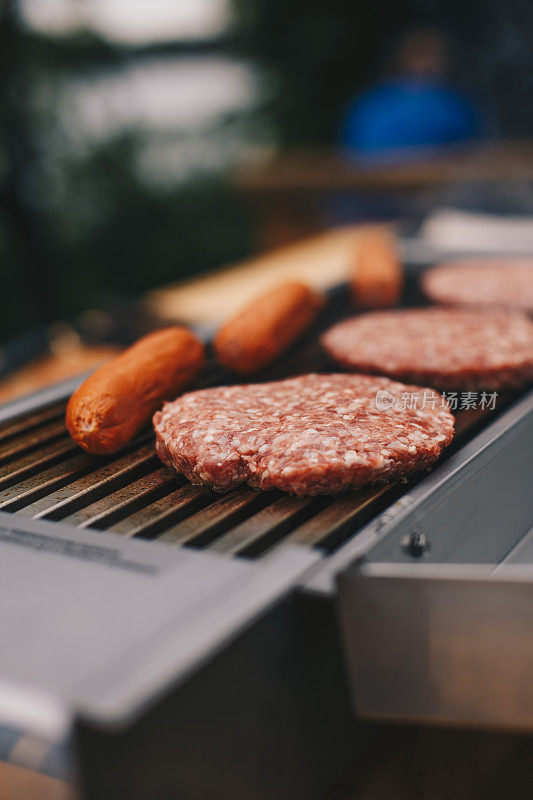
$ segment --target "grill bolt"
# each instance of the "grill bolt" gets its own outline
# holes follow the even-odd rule
[[[422,556],[425,551],[429,549],[429,542],[425,533],[414,532],[409,536],[407,536],[403,539],[402,544],[403,548],[413,557],[418,558]]]

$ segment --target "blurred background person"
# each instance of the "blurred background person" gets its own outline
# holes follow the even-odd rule
[[[384,78],[363,92],[350,104],[342,125],[341,146],[345,152],[367,158],[408,158],[437,151],[443,148],[479,139],[486,133],[488,126],[475,104],[466,94],[448,82],[449,58],[444,36],[435,29],[422,27],[414,29],[402,37],[391,59],[392,66]]]

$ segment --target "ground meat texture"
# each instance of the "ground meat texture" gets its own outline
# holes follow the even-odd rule
[[[322,337],[322,345],[331,357],[346,369],[361,372],[380,374],[445,390],[486,390],[495,391],[510,387],[522,387],[533,380],[533,323],[525,314],[496,310],[479,310],[453,309],[433,307],[368,313],[344,321],[329,329]]]
[[[259,489],[278,489],[299,495],[333,493],[360,486],[367,483],[397,478],[430,466],[453,437],[454,421],[444,397],[428,390],[433,400],[411,409],[405,402],[406,394],[425,390],[370,376],[339,374],[311,374],[282,381],[215,388],[189,393],[166,405],[154,417],[158,453],[162,461],[198,484],[206,484],[218,490],[227,490],[244,483]],[[387,402],[376,402],[378,392]]]
[[[533,312],[533,259],[516,259],[504,261],[472,259],[467,261],[443,264],[429,270],[422,276],[422,288],[427,297],[434,302],[450,305],[496,306]]]

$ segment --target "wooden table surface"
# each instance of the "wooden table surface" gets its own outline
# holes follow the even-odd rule
[[[67,785],[63,782],[47,776],[39,775],[28,770],[12,764],[0,763],[0,800],[71,800],[72,793]]]
[[[353,764],[322,800],[529,800],[533,795],[533,741],[531,737],[506,734],[383,726],[381,731],[362,754],[358,755]],[[1,763],[0,768],[0,800],[76,800],[73,791],[63,782],[36,774],[16,766]]]
[[[533,796],[533,741],[531,737],[384,726],[363,756],[358,758],[324,800],[522,800]],[[314,238],[296,246],[233,267],[188,283],[155,291],[146,299],[150,310],[164,318],[183,319],[194,324],[212,324],[231,313],[259,291],[282,277],[301,277],[320,287],[338,282],[346,273],[354,256],[361,228],[352,226]],[[64,783],[9,764],[0,763],[0,800],[67,800],[72,794]],[[76,371],[76,356],[71,352],[66,359],[58,353],[57,359],[26,368],[10,380],[0,382],[0,392],[12,396],[64,378]],[[81,351],[78,366],[86,367],[110,353]]]
[[[466,145],[432,156],[428,155],[384,162],[375,162],[346,158],[331,150],[290,151],[240,171],[235,175],[234,184],[248,197],[272,195],[314,193],[328,193],[345,190],[382,193],[393,191],[408,192],[448,185],[484,182],[493,182],[501,184],[529,181],[533,179],[533,140],[513,140]]]
[[[380,162],[345,158],[332,149],[286,151],[274,157],[242,169],[234,175],[234,185],[254,214],[256,240],[266,247],[276,246],[292,241],[297,237],[321,230],[330,218],[338,213],[357,213],[386,215],[403,213],[419,215],[422,209],[428,210],[437,204],[453,204],[455,198],[460,200],[463,187],[486,187],[504,197],[522,197],[533,177],[533,140],[518,139],[461,145],[442,153]],[[340,212],[349,196],[358,198],[356,210]],[[331,199],[344,197],[340,207]]]

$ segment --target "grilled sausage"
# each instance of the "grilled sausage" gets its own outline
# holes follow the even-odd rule
[[[295,281],[282,284],[261,296],[223,326],[219,331],[214,341],[214,347],[218,362],[240,374],[249,374],[259,370],[273,361],[309,326],[324,303],[323,296],[304,284]]]
[[[363,308],[374,308],[394,306],[399,302],[403,287],[403,280],[402,271],[397,251],[392,236],[382,231],[373,231],[365,234],[362,238],[357,253],[356,260],[350,280],[353,299],[357,306]]]
[[[179,391],[192,381],[204,364],[204,347],[193,333],[181,326],[174,326],[154,332],[142,338],[132,346],[96,370],[73,394],[68,404],[66,414],[66,424],[71,436],[80,447],[93,454],[112,454],[123,448],[149,420],[151,416],[165,399],[173,399]]]

